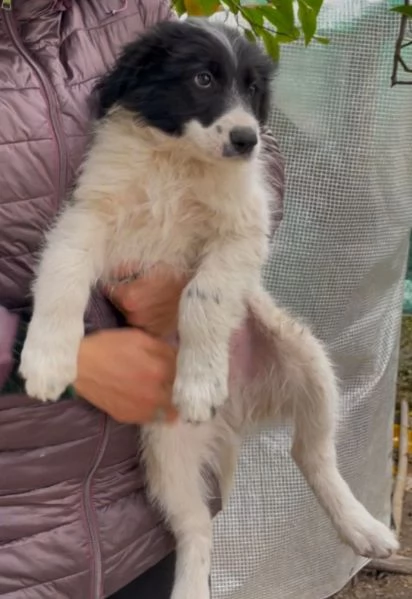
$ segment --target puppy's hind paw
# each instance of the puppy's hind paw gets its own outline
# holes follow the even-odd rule
[[[343,540],[352,547],[352,548],[358,555],[369,558],[375,558],[384,559],[389,557],[399,549],[399,543],[393,531],[381,522],[377,520],[368,513],[356,523],[346,530]]]

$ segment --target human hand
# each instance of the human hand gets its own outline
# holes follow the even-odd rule
[[[78,356],[78,374],[74,387],[78,394],[119,422],[126,423],[142,424],[161,420],[172,421],[178,416],[171,403],[176,364],[176,350],[164,342],[134,328],[123,328],[125,329],[104,330],[85,337],[82,341]]]
[[[177,322],[180,297],[188,281],[186,277],[176,275],[165,269],[157,269],[138,279],[106,287],[106,292],[110,300],[124,315],[128,323],[133,326],[138,327],[154,336],[166,337],[177,330]]]

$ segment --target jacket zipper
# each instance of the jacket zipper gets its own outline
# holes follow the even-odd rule
[[[1,7],[3,10],[5,26],[11,40],[17,50],[23,59],[29,64],[40,83],[44,98],[48,107],[51,129],[58,154],[59,159],[57,171],[57,181],[56,192],[54,200],[54,207],[57,211],[66,191],[67,167],[67,155],[65,150],[64,135],[62,125],[57,106],[57,99],[53,88],[47,76],[42,69],[33,59],[30,54],[26,49],[17,31],[12,14],[12,0],[3,0]]]
[[[59,155],[57,190],[54,201],[54,207],[57,211],[66,191],[67,177],[67,156],[63,139],[63,130],[58,110],[57,99],[53,88],[47,76],[39,65],[33,59],[25,47],[16,29],[12,13],[12,0],[2,0],[1,7],[3,13],[5,26],[10,38],[16,49],[24,60],[29,64],[40,83],[49,112],[51,129]],[[83,492],[83,501],[86,518],[86,523],[93,555],[91,567],[92,573],[91,599],[101,599],[103,592],[102,558],[97,529],[97,524],[92,503],[92,486],[94,475],[103,457],[108,441],[108,417],[102,414],[103,422],[103,430],[99,440],[98,449],[89,472],[84,483]]]
[[[29,64],[32,68],[40,82],[49,111],[51,128],[58,153],[59,159],[59,163],[57,171],[58,176],[58,180],[56,188],[58,190],[54,200],[54,207],[57,211],[66,192],[67,176],[67,155],[65,149],[65,144],[63,140],[64,134],[57,106],[57,99],[53,88],[49,81],[47,76],[39,65],[38,66],[25,48],[16,30],[12,15],[12,0],[2,0],[1,7],[4,12],[5,22],[7,30],[11,39],[19,53]],[[92,299],[92,305],[96,313],[98,325],[101,327],[103,323],[103,318],[98,301]]]
[[[106,415],[102,415],[103,421],[103,429],[101,434],[97,451],[91,467],[84,484],[83,491],[83,501],[86,518],[86,522],[93,551],[93,558],[91,563],[92,569],[92,576],[91,599],[102,599],[103,595],[103,571],[102,558],[98,533],[98,526],[92,500],[93,492],[93,479],[97,469],[99,467],[107,446],[109,431],[109,423]]]

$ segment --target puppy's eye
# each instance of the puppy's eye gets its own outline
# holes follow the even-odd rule
[[[203,88],[207,88],[211,86],[213,80],[212,76],[209,72],[205,71],[197,74],[196,75],[194,79],[197,86]]]
[[[258,89],[256,83],[252,83],[249,87],[249,92],[251,96],[253,96],[257,93]]]

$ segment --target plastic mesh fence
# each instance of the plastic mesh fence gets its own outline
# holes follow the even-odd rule
[[[412,213],[412,86],[390,87],[394,47],[399,28],[399,16],[389,12],[386,0],[330,0],[323,9],[320,34],[330,38],[330,46],[312,45],[307,49],[294,45],[284,47],[276,87],[276,107],[271,123],[287,159],[288,182],[284,220],[276,236],[272,258],[266,272],[266,284],[280,302],[311,323],[316,333],[328,343],[342,383],[338,445],[341,471],[356,494],[377,517],[389,522],[390,509],[391,441],[399,331]],[[235,491],[227,509],[216,520],[212,587],[214,599],[324,599],[340,589],[363,563],[341,543],[288,455],[290,437],[286,428],[263,433],[247,442],[240,461]]]

